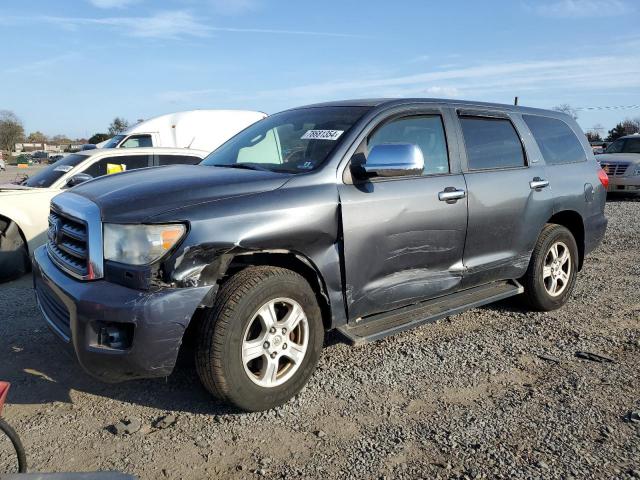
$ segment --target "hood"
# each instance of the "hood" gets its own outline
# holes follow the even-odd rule
[[[133,223],[148,221],[151,217],[178,208],[237,196],[274,190],[281,186],[292,176],[288,174],[229,168],[194,165],[172,165],[168,166],[136,170],[107,176],[87,182],[71,189],[73,193],[81,195],[91,200],[99,206],[103,220],[108,222]]]
[[[623,162],[640,163],[640,154],[632,153],[613,153],[611,154],[600,154],[595,157],[598,162]]]
[[[52,190],[45,188],[36,188],[19,185],[7,183],[8,184],[0,184],[0,196],[14,195],[18,194],[21,195],[39,193],[45,191]]]

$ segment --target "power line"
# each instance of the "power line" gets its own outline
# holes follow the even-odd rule
[[[617,105],[615,106],[595,106],[577,107],[574,109],[578,111],[605,110],[627,110],[640,109],[640,105]]]

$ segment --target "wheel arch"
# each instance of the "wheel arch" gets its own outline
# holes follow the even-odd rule
[[[326,330],[332,328],[332,318],[330,301],[326,284],[320,271],[312,261],[301,253],[289,250],[259,250],[240,253],[234,256],[229,263],[227,269],[223,272],[222,283],[231,276],[244,269],[251,266],[269,266],[285,268],[295,272],[302,276],[309,284],[314,291],[322,313],[323,324]]]
[[[557,224],[565,227],[571,232],[576,242],[578,250],[578,270],[581,270],[583,265],[585,254],[585,232],[584,221],[580,213],[574,210],[564,210],[555,213],[547,222],[548,223]]]

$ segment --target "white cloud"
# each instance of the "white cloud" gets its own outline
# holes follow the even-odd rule
[[[91,4],[99,8],[107,9],[114,8],[122,8],[137,2],[139,0],[89,0]]]
[[[534,4],[527,4],[527,8],[543,16],[562,18],[589,17],[595,17],[616,16],[630,13],[637,11],[637,7],[632,7],[631,4],[624,0],[547,0],[543,1],[539,1]]]
[[[124,16],[96,17],[75,17],[39,16],[27,17],[30,22],[39,22],[48,23],[61,28],[72,30],[84,28],[90,25],[95,25],[114,28],[129,36],[150,38],[175,39],[189,37],[205,37],[217,32],[263,34],[315,36],[326,37],[361,37],[357,34],[301,30],[287,30],[267,28],[255,28],[221,27],[210,25],[205,18],[197,17],[185,10],[159,12],[152,15],[136,17]],[[4,23],[21,19],[21,17],[10,17],[3,19]]]

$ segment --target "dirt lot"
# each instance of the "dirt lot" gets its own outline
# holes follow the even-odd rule
[[[102,385],[84,374],[72,358],[65,354],[41,320],[27,278],[0,287],[0,377],[14,383],[5,415],[24,438],[31,469],[41,471],[121,470],[146,478],[491,478],[640,478],[640,424],[628,416],[640,407],[640,201],[619,198],[606,206],[610,225],[605,242],[587,261],[569,305],[552,313],[529,313],[512,301],[477,309],[359,349],[349,347],[330,334],[318,369],[307,388],[290,404],[266,413],[241,415],[212,400],[199,384],[192,364],[186,359],[169,379]],[[111,426],[126,417],[141,421],[141,429],[130,435],[116,435]],[[575,357],[578,350],[609,356],[612,362],[598,362]],[[168,414],[172,417],[157,427],[155,421]]]
[[[24,175],[33,175],[39,171],[46,167],[46,165],[36,165],[26,168],[19,168],[13,165],[7,166],[5,171],[0,171],[0,184],[12,182],[18,178]]]

